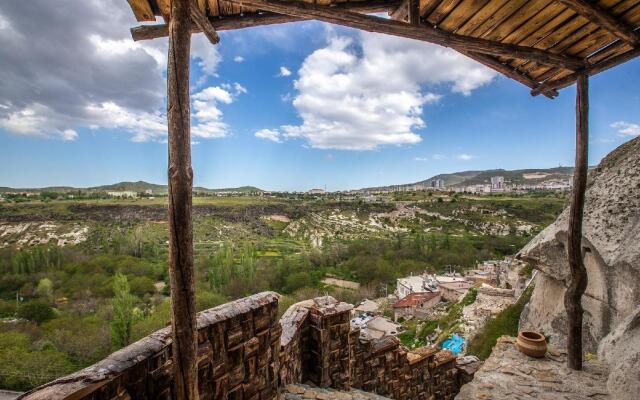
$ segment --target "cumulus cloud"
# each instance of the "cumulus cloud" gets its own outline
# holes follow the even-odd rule
[[[281,77],[286,77],[291,75],[292,73],[287,67],[283,66],[281,66],[279,72],[278,76]]]
[[[467,161],[472,159],[476,157],[475,156],[465,153],[460,153],[462,154],[458,154],[456,157],[458,160]]]
[[[280,132],[277,130],[265,129],[261,129],[255,133],[255,137],[268,140],[279,143],[282,141]]]
[[[165,103],[166,88],[167,40],[163,39],[141,42],[133,42],[126,27],[137,24],[127,3],[119,0],[89,0],[80,2],[71,0],[0,1],[0,59],[3,65],[0,69],[0,127],[13,134],[75,140],[79,128],[117,128],[130,132],[132,139],[138,141],[166,138]],[[192,56],[202,73],[214,77],[221,58],[216,47],[209,44],[200,34],[193,37]],[[194,118],[194,135],[211,135],[200,119]],[[211,107],[226,102],[216,98],[205,102]],[[217,124],[213,136],[217,138],[224,129]],[[231,89],[230,94],[235,97],[240,89]]]
[[[423,161],[428,161],[428,158],[424,157],[415,157],[414,160],[416,161],[425,162]]]
[[[240,56],[235,56],[233,60],[235,61],[233,62],[241,63],[245,61],[244,57]]]
[[[636,136],[640,135],[640,124],[631,123],[623,121],[619,121],[611,124],[610,126],[618,131],[620,136]]]
[[[420,42],[383,35],[361,32],[355,39],[347,36],[331,36],[326,47],[317,50],[307,57],[298,72],[299,77],[293,84],[297,91],[292,102],[302,120],[302,124],[281,126],[278,131],[281,138],[302,138],[313,148],[355,150],[372,150],[382,145],[415,144],[423,139],[414,130],[426,127],[422,117],[423,106],[437,102],[443,96],[432,90],[423,90],[425,86],[436,87],[445,85],[453,92],[468,95],[475,89],[490,82],[496,73],[453,51]]]

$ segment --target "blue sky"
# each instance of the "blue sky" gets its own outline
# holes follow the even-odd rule
[[[194,36],[192,67],[193,163],[196,185],[211,187],[250,185],[273,190],[304,190],[325,185],[330,190],[415,182],[439,173],[476,169],[542,168],[573,164],[574,116],[574,87],[564,89],[556,100],[530,96],[527,88],[440,48],[402,39],[366,34],[313,22],[221,33],[221,42],[216,49]],[[123,1],[124,6],[119,17],[76,42],[64,40],[70,34],[62,21],[44,19],[41,27],[66,57],[28,56],[0,55],[8,66],[0,77],[0,133],[0,186],[37,187],[52,185],[90,186],[128,180],[166,183],[166,133],[163,129],[166,38],[136,46],[128,40],[128,28],[135,25]],[[639,92],[640,61],[636,60],[591,78],[591,165],[596,163],[611,150],[640,133],[640,96]],[[11,40],[16,47],[15,33],[27,28],[18,1],[0,6],[0,43]],[[89,4],[83,10],[90,22],[100,21],[100,13]],[[51,74],[45,82],[29,78],[36,74]],[[73,52],[83,46],[93,49],[76,56]]]

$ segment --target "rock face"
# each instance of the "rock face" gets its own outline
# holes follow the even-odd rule
[[[605,157],[598,166],[590,173],[586,197],[583,231],[584,262],[588,273],[588,286],[583,300],[585,329],[583,339],[585,351],[596,353],[600,341],[640,305],[640,137],[624,144]],[[520,322],[521,329],[532,329],[540,331],[551,337],[549,342],[564,348],[566,344],[566,315],[563,301],[569,270],[566,252],[568,213],[567,208],[553,224],[546,228],[521,251],[519,257],[529,262],[539,271],[531,301],[522,314]]]
[[[601,342],[598,352],[598,357],[607,362],[610,366],[611,371],[607,383],[607,387],[613,398],[620,400],[632,400],[637,399],[640,392],[640,307],[639,307],[628,317],[610,334]]]
[[[531,358],[518,351],[515,345],[515,338],[509,337],[501,337],[498,341],[491,355],[484,364],[475,374],[473,381],[463,386],[455,400],[550,400],[554,399],[575,400],[589,399],[593,400],[618,399],[618,397],[610,397],[605,387],[607,372],[606,364],[596,360],[586,362],[583,371],[570,370],[566,366],[566,353],[558,350],[550,346],[546,356],[540,359]]]

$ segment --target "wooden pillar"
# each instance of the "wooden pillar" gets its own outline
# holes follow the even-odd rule
[[[570,283],[565,295],[564,300],[568,318],[568,336],[567,340],[568,360],[568,367],[577,370],[582,370],[583,351],[582,343],[583,308],[581,300],[587,286],[588,279],[582,253],[582,223],[587,179],[588,159],[588,76],[584,72],[578,76],[577,83],[576,106],[576,144],[575,167],[573,177],[573,186],[570,210],[567,245],[568,258],[570,269]]]
[[[172,316],[172,343],[174,378],[174,400],[191,400],[198,399],[197,370],[197,341],[192,222],[192,188],[193,174],[191,166],[189,74],[191,30],[190,9],[191,0],[172,0],[171,5],[171,16],[169,24],[169,44],[167,78],[168,153],[169,235],[169,268],[171,288]]]

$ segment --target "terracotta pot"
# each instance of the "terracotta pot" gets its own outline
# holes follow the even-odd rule
[[[531,357],[540,358],[545,356],[547,350],[547,346],[545,337],[541,334],[536,332],[530,331],[523,331],[519,332],[516,343],[519,350],[523,353]]]

